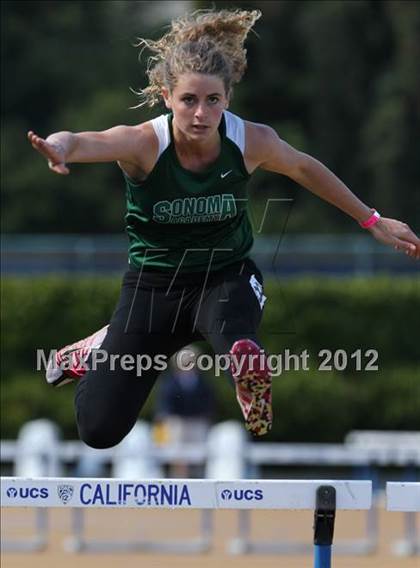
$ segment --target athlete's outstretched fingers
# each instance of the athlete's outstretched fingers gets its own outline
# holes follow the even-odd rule
[[[369,229],[373,236],[379,241],[394,247],[394,249],[405,253],[412,258],[419,259],[420,257],[420,240],[407,224],[406,224],[394,219],[382,218],[376,224]]]
[[[420,240],[410,228],[406,225],[403,230],[403,234],[396,238],[396,242],[394,246],[395,249],[404,252],[412,258],[420,259]]]
[[[48,163],[49,168],[56,173],[63,175],[67,175],[71,172],[70,171],[66,166],[64,163],[57,164],[53,164],[50,160]]]
[[[45,140],[37,135],[32,131],[28,131],[28,138],[34,148],[38,151],[44,156],[48,158],[51,156],[52,152],[52,148],[47,144]]]
[[[407,241],[401,239],[397,239],[393,249],[403,252],[412,258],[419,259],[420,257],[420,243],[414,244],[416,238],[413,233],[413,240]]]
[[[48,142],[34,133],[33,131],[28,131],[28,139],[31,143],[33,148],[39,152],[43,157],[47,159],[49,168],[56,173],[63,175],[69,174],[69,170],[66,166],[63,157],[65,156],[58,149]]]

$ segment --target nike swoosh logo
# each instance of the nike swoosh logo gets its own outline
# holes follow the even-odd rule
[[[67,350],[64,354],[63,352],[63,356],[69,355],[70,354],[74,352],[79,350],[81,348],[74,348]]]
[[[231,170],[228,171],[220,174],[221,179],[223,179],[233,171]]]

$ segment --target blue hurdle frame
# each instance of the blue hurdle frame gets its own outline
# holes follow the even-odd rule
[[[333,539],[336,508],[336,492],[333,486],[326,485],[318,487],[316,494],[316,506],[314,514],[314,568],[331,568],[331,556]]]

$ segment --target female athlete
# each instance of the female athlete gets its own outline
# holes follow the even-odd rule
[[[59,350],[47,368],[47,381],[55,385],[77,379],[75,403],[80,438],[93,448],[113,447],[131,430],[166,360],[187,344],[205,339],[217,354],[228,357],[238,400],[244,416],[246,428],[255,435],[263,435],[270,429],[272,421],[271,378],[266,357],[257,336],[265,300],[262,275],[249,256],[253,238],[246,205],[246,184],[257,168],[285,175],[350,216],[380,242],[392,246],[414,258],[420,258],[420,241],[407,225],[396,220],[385,218],[362,202],[326,167],[314,158],[291,147],[268,125],[247,121],[228,111],[233,86],[241,80],[246,66],[245,38],[261,14],[258,10],[221,10],[195,13],[173,21],[170,31],[157,41],[141,40],[140,44],[152,52],[147,69],[149,85],[139,93],[142,103],[152,107],[162,100],[169,112],[135,126],[117,126],[101,132],[57,132],[43,139],[30,130],[28,137],[33,147],[46,158],[50,169],[57,174],[69,175],[69,163],[117,162],[125,179],[127,204],[126,227],[129,239],[129,265],[123,279],[120,296],[109,325],[87,338]],[[152,364],[134,365],[139,357]],[[101,357],[92,358],[100,346]]]

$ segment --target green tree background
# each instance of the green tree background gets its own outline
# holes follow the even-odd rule
[[[420,74],[417,69],[420,56],[420,3],[416,1],[349,0],[339,1],[190,2],[191,8],[226,7],[259,8],[263,13],[247,43],[249,63],[244,81],[237,87],[231,109],[251,121],[271,124],[285,140],[324,162],[367,203],[379,209],[383,214],[403,219],[416,229],[419,208],[420,148]],[[85,233],[122,232],[124,211],[123,180],[116,164],[73,165],[68,178],[52,175],[25,139],[30,128],[45,136],[56,130],[102,130],[118,124],[135,124],[159,114],[163,109],[129,109],[138,102],[131,90],[145,85],[145,57],[139,63],[137,50],[132,46],[138,36],[157,38],[171,19],[167,9],[159,9],[159,2],[115,1],[16,1],[2,1],[2,107],[1,184],[3,195],[3,231],[8,233],[65,232]],[[250,187],[256,209],[264,204],[267,196],[291,196],[298,201],[287,229],[291,232],[344,232],[359,231],[353,221],[325,204],[284,177],[261,172],[254,176]],[[279,231],[274,219],[267,232]],[[183,8],[189,3],[170,2]]]
[[[248,41],[248,69],[243,82],[236,87],[231,110],[248,120],[271,124],[286,141],[323,161],[366,203],[419,229],[420,132],[420,3],[416,1],[350,0],[290,0],[247,2],[202,2],[74,1],[1,1],[1,72],[2,119],[1,148],[2,229],[3,233],[122,233],[124,229],[124,181],[116,164],[72,164],[70,177],[53,175],[27,142],[26,133],[31,129],[43,136],[58,130],[102,130],[118,124],[137,124],[166,111],[162,108],[131,110],[138,98],[129,90],[145,86],[145,57],[138,62],[138,50],[133,47],[137,37],[159,38],[172,17],[193,8],[225,7],[260,8],[263,13]],[[298,347],[331,348],[354,348],[376,339],[379,352],[388,358],[386,368],[375,376],[291,375],[277,385],[275,408],[281,409],[273,437],[280,439],[338,441],[349,428],[418,428],[419,372],[415,361],[416,311],[419,288],[414,279],[404,286],[400,278],[386,282],[339,280],[329,293],[324,281],[290,283],[288,293],[296,305]],[[66,388],[48,397],[43,377],[34,371],[33,359],[36,347],[53,348],[88,334],[108,320],[120,282],[106,282],[65,277],[57,283],[44,279],[6,279],[2,289],[3,366],[2,425],[7,436],[14,436],[25,420],[45,415],[58,421],[68,437],[76,436],[71,396]],[[288,233],[361,233],[358,225],[351,219],[300,188],[286,177],[258,171],[251,181],[252,213],[258,220],[268,197],[292,197],[296,202],[287,226]],[[282,316],[283,288],[271,282],[272,310],[267,312],[262,333],[266,335],[274,319]],[[220,419],[240,415],[227,385],[219,381]],[[277,216],[269,219],[264,232],[279,233],[285,221]],[[334,428],[326,431],[322,420],[334,409]],[[57,313],[63,323],[56,327]],[[337,331],[347,333],[345,342]],[[151,417],[150,405],[144,415]]]

